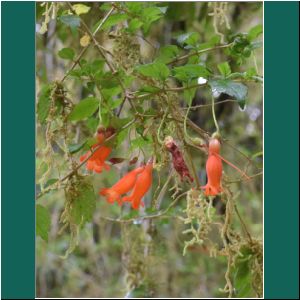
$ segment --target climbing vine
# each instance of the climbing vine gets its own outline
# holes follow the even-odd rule
[[[230,115],[246,113],[247,106],[253,102],[249,88],[257,89],[261,95],[263,78],[259,71],[256,57],[261,45],[262,24],[253,25],[245,32],[234,32],[236,27],[230,14],[234,5],[226,2],[201,4],[202,13],[196,11],[197,17],[208,29],[209,34],[201,34],[196,25],[186,30],[177,30],[167,42],[162,38],[164,25],[170,17],[178,21],[172,4],[165,2],[116,2],[96,3],[46,2],[37,5],[38,23],[38,48],[53,46],[53,61],[57,61],[57,72],[50,71],[38,61],[37,100],[37,234],[49,244],[62,236],[67,237],[69,241],[54,252],[65,262],[81,248],[83,233],[90,224],[99,229],[99,225],[117,227],[118,240],[121,244],[119,263],[122,267],[124,278],[122,293],[128,297],[154,297],[158,295],[158,282],[154,267],[162,262],[161,253],[165,252],[163,241],[164,224],[179,235],[182,242],[176,251],[186,259],[198,250],[208,256],[211,264],[219,259],[223,265],[223,286],[218,286],[218,296],[241,297],[263,297],[263,249],[261,237],[253,234],[241,200],[251,201],[248,187],[262,178],[261,149],[235,144],[231,129],[240,125],[226,117],[226,107],[231,107]],[[58,207],[56,222],[52,220],[53,207]],[[162,31],[154,40],[155,28]],[[51,46],[54,36],[59,42]],[[223,107],[224,113],[220,113],[219,107]],[[197,102],[201,98],[204,102]]]

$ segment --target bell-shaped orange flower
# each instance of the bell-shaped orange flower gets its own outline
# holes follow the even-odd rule
[[[153,162],[154,161],[150,160],[145,167],[142,173],[138,176],[135,184],[133,190],[130,195],[122,198],[123,202],[127,201],[131,202],[132,208],[134,209],[138,209],[140,205],[144,206],[144,203],[141,201],[144,196],[148,191],[152,184],[152,178]]]
[[[106,197],[107,202],[112,203],[114,203],[114,201],[117,201],[120,206],[122,203],[121,199],[121,195],[126,193],[128,192],[134,187],[136,180],[137,175],[141,173],[144,169],[146,167],[142,166],[135,169],[128,173],[124,176],[114,185],[110,188],[102,188],[99,193],[99,194]]]
[[[103,169],[107,170],[111,169],[109,165],[105,163],[106,158],[109,156],[112,150],[111,148],[103,145],[98,148],[92,155],[88,160],[86,165],[86,169],[89,170],[93,171],[97,173],[101,173]],[[80,157],[81,162],[91,155],[92,151],[88,151],[88,152]],[[98,147],[99,145],[100,144],[96,144],[92,146],[92,149]]]
[[[220,143],[218,139],[212,139],[209,144],[209,154],[208,159],[206,163],[206,169],[208,181],[206,185],[200,188],[205,189],[205,195],[208,196],[214,196],[218,194],[222,191],[221,185],[222,169],[222,161],[219,155],[220,149]]]

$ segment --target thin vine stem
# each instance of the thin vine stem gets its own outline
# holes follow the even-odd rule
[[[213,94],[212,97],[212,112],[214,123],[216,128],[216,132],[219,133],[220,133],[220,131],[218,123],[216,118],[215,109],[215,100]]]

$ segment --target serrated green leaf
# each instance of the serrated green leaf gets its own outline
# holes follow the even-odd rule
[[[258,25],[257,25],[252,28],[251,29],[248,34],[248,38],[251,42],[252,41],[257,38],[261,33],[262,35],[263,30],[263,26],[260,24]]]
[[[75,53],[73,49],[69,48],[65,48],[61,49],[58,53],[58,56],[63,59],[73,60],[73,59],[75,55]]]
[[[224,62],[220,64],[217,65],[219,66],[217,66],[220,72],[224,77],[224,78],[228,77],[231,73],[231,69],[229,64],[228,62]]]
[[[145,76],[154,78],[155,79],[160,80],[164,80],[169,76],[170,72],[170,71],[166,65],[162,63],[158,62],[154,62],[154,63],[147,64],[138,66],[136,69],[139,73]]]
[[[192,81],[190,80],[196,79],[200,77],[204,77],[205,79],[208,75],[209,77],[209,72],[204,66],[200,65],[187,64],[187,65],[176,67],[173,69],[174,75],[174,77],[182,81],[187,82]]]
[[[60,21],[69,26],[72,28],[75,28],[80,26],[80,18],[78,16],[74,15],[62,15],[64,16],[60,16],[59,19]]]
[[[49,113],[51,102],[50,95],[51,93],[52,85],[48,84],[48,85],[43,86],[40,92],[39,100],[37,106],[37,111],[38,119],[42,125],[43,124],[44,124],[46,120]]]
[[[158,62],[164,63],[166,64],[170,62],[174,59],[176,58],[176,57],[179,53],[179,49],[177,46],[173,45],[169,45],[162,47],[159,52],[159,54],[155,61]]]
[[[40,236],[43,240],[48,241],[48,231],[49,233],[51,223],[50,214],[48,210],[46,208],[39,204],[37,204],[36,207],[36,235]]]
[[[97,109],[99,105],[99,99],[93,97],[89,97],[82,100],[76,105],[72,111],[69,116],[69,119],[72,121],[77,121],[82,120],[86,118],[91,116]]]
[[[78,225],[82,225],[92,220],[92,217],[96,207],[96,198],[94,192],[93,186],[86,182],[80,182],[80,184],[76,187],[76,191],[74,194],[69,196],[72,197],[72,202],[70,214],[73,221]]]
[[[83,4],[75,4],[72,6],[76,14],[79,15],[88,13],[90,9],[90,7]]]
[[[111,15],[103,25],[102,28],[104,30],[108,29],[113,26],[128,19],[128,15],[123,13],[124,14],[117,14]]]
[[[241,108],[244,108],[248,91],[248,88],[244,84],[227,80],[211,80],[208,82],[211,87],[212,91],[213,94],[218,92],[218,94],[223,93],[228,95],[234,98],[238,103]]]

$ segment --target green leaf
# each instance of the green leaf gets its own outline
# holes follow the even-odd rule
[[[144,3],[142,2],[125,2],[126,8],[127,6],[128,11],[134,14],[137,14],[141,12],[144,6]]]
[[[144,33],[146,33],[149,31],[151,24],[161,18],[163,15],[164,14],[162,9],[158,7],[154,6],[150,6],[145,8],[141,11],[141,20],[145,21],[144,22],[143,29]]]
[[[151,142],[152,144],[152,139],[150,138],[143,137],[139,137],[131,141],[131,147],[130,145],[131,150],[135,149],[136,148],[143,148],[145,146],[150,144]]]
[[[255,26],[249,31],[248,35],[248,39],[251,41],[252,41],[257,38],[261,33],[262,35],[263,30],[263,26],[260,24]]]
[[[131,33],[133,33],[137,31],[143,24],[143,22],[136,18],[134,19],[132,19],[129,23],[127,30]]]
[[[88,127],[92,134],[96,131],[99,124],[99,118],[97,117],[92,117],[94,116],[90,117],[85,121],[85,125]]]
[[[103,25],[102,28],[103,30],[108,29],[113,26],[123,21],[127,20],[128,16],[129,15],[122,13],[124,14],[117,14],[111,15]]]
[[[148,77],[151,77],[158,80],[164,80],[169,76],[170,72],[170,71],[166,65],[162,63],[158,62],[154,62],[154,63],[147,64],[145,65],[141,65],[136,68],[137,71],[141,74]]]
[[[42,238],[43,240],[48,241],[48,231],[49,233],[51,223],[50,214],[48,210],[46,208],[39,204],[37,204],[36,207],[36,234]]]
[[[228,62],[224,62],[220,64],[218,64],[218,68],[220,72],[224,77],[224,78],[228,77],[231,73],[231,69],[229,64]]]
[[[133,119],[129,118],[119,118],[115,116],[112,116],[110,120],[110,126],[114,127],[115,129],[119,129],[126,125],[128,123]]]
[[[215,93],[223,93],[228,95],[232,97],[236,100],[237,100],[240,107],[244,108],[248,91],[248,88],[244,84],[231,81],[227,80],[211,80],[208,82],[211,87],[213,95]]]
[[[195,96],[195,94],[197,90],[197,88],[188,88],[190,89],[185,89],[183,93],[184,98],[187,104],[190,105],[192,101]],[[197,80],[193,80],[188,84],[183,84],[183,87],[188,87],[190,85],[195,85],[197,82]]]
[[[109,11],[111,8],[111,3],[109,2],[104,2],[102,5],[101,3],[99,9],[102,11]]]
[[[252,279],[250,266],[251,254],[247,254],[245,253],[243,257],[237,259],[235,263],[235,265],[233,269],[234,277],[234,285],[236,289],[237,294],[236,296],[240,298],[243,297],[251,297],[253,293],[252,288]]]
[[[69,118],[71,121],[75,121],[82,120],[91,116],[97,109],[99,105],[99,99],[93,97],[89,97],[82,100],[76,105],[72,111],[69,116]]]
[[[187,45],[195,47],[198,43],[200,38],[199,34],[196,32],[189,32],[191,33],[186,33],[178,36],[177,38],[177,42],[182,45],[186,44]]]
[[[220,36],[216,36],[218,35],[214,36],[208,41],[209,42],[203,43],[197,46],[197,50],[200,50],[198,51],[205,49],[214,47],[220,43]]]
[[[44,190],[45,189],[50,186],[57,182],[59,179],[57,178],[52,178],[48,180],[47,181],[44,186]]]
[[[76,14],[79,15],[88,13],[90,9],[91,8],[83,4],[75,4],[72,6]]]
[[[71,28],[75,28],[80,26],[80,18],[78,16],[72,15],[64,15],[60,17],[59,16],[59,20],[65,24],[71,27]]]
[[[187,64],[187,65],[176,67],[173,69],[174,75],[174,77],[182,81],[186,82],[190,81],[199,77],[205,77],[209,76],[210,73],[209,72],[204,66],[200,65]]]
[[[73,49],[69,48],[65,48],[61,49],[58,53],[58,56],[63,59],[73,60],[73,59],[75,55],[75,53]]]
[[[116,147],[119,147],[123,142],[126,138],[127,137],[129,136],[129,129],[131,128],[128,128],[124,129],[117,134],[116,143]]]
[[[121,87],[119,86],[115,86],[111,88],[108,88],[102,89],[102,94],[105,99],[109,99],[121,93],[122,91]]]
[[[144,85],[146,86],[143,86],[138,90],[139,94],[152,93],[156,93],[160,91],[161,91],[161,89],[156,87],[150,86]]]
[[[102,76],[103,75],[102,73],[104,64],[104,60],[98,59],[97,59],[92,62],[85,62],[83,65],[81,62],[80,76],[88,76],[92,75],[94,77]]]
[[[68,147],[69,152],[72,154],[73,154],[79,151],[83,148],[86,143],[86,141],[84,141],[84,142],[76,144],[70,144]]]
[[[93,186],[86,182],[80,182],[80,183],[76,188],[76,192],[72,197],[72,202],[70,214],[72,218],[73,221],[78,225],[82,225],[92,220],[92,217],[96,207],[96,198],[94,192]]]
[[[108,89],[112,88],[117,87],[119,86],[119,82],[117,78],[118,77],[111,74],[113,73],[109,72],[106,72],[105,74],[98,78],[102,88],[108,88]]]
[[[120,98],[118,99],[117,99],[110,101],[109,105],[110,109],[114,109],[120,106],[124,99]]]
[[[173,45],[169,45],[162,47],[159,52],[159,54],[155,61],[158,62],[164,63],[166,64],[170,62],[174,59],[176,58],[176,57],[179,53],[179,49],[177,46]]]
[[[47,172],[49,168],[48,164],[44,161],[41,161],[37,162],[37,168],[36,170],[37,174],[37,178],[40,178],[39,180],[41,179],[42,175]]]
[[[247,79],[251,79],[252,77],[257,75],[256,69],[255,68],[251,68],[249,69],[245,72],[243,73],[243,77]]]
[[[44,124],[46,120],[49,113],[51,101],[50,96],[52,88],[52,85],[50,84],[43,86],[40,93],[39,100],[37,106],[37,111],[38,119],[42,125],[43,124]]]

